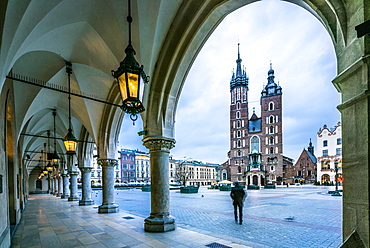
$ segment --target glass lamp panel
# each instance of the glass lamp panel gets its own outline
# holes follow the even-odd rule
[[[123,73],[122,75],[118,77],[119,85],[119,89],[121,94],[122,100],[123,101],[127,99],[128,97],[127,91],[126,78],[126,73]]]
[[[66,148],[67,152],[72,152],[76,151],[76,146],[77,142],[72,140],[64,140],[64,144]]]
[[[128,82],[129,92],[129,96],[134,98],[138,98],[139,88],[139,75],[137,74],[131,73],[127,73],[128,75]]]

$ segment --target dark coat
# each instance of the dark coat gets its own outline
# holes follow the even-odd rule
[[[231,191],[230,196],[233,200],[233,205],[237,205],[241,207],[243,207],[243,204],[245,199],[247,195],[243,187],[239,186],[234,186]]]

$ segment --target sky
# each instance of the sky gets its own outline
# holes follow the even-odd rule
[[[226,16],[207,41],[197,57],[188,75],[182,91],[175,119],[175,133],[176,145],[170,152],[176,158],[189,158],[205,162],[221,164],[227,160],[227,153],[230,149],[229,138],[229,128],[230,82],[233,69],[235,69],[239,43],[242,63],[249,77],[249,111],[251,115],[255,107],[256,115],[260,116],[260,98],[262,89],[267,83],[267,73],[270,68],[270,61],[275,72],[275,82],[282,86],[283,96],[283,154],[293,159],[297,160],[303,149],[307,148],[310,138],[315,147],[317,131],[325,124],[330,128],[335,126],[340,120],[340,113],[336,108],[340,103],[341,97],[331,82],[336,76],[336,58],[331,38],[322,23],[307,11],[297,5],[277,0],[264,0],[243,7]],[[142,129],[142,123],[140,117],[134,126],[126,114],[120,136],[120,146],[127,148],[148,151],[142,146],[141,137],[136,134]]]

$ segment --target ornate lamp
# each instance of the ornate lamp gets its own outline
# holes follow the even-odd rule
[[[120,67],[116,71],[112,70],[113,77],[117,80],[122,99],[123,104],[121,107],[123,111],[130,114],[131,120],[136,121],[138,117],[137,118],[137,114],[143,112],[145,109],[142,103],[142,98],[143,88],[142,83],[148,83],[149,79],[146,75],[143,69],[143,65],[139,65],[135,58],[136,53],[131,43],[131,25],[132,21],[130,0],[128,0],[128,4],[129,14],[127,18],[129,25],[129,44],[125,50],[126,56],[120,64]]]
[[[71,127],[71,107],[70,100],[71,102],[70,85],[70,76],[72,73],[72,65],[70,62],[66,62],[66,71],[68,75],[68,90],[69,94],[68,97],[69,103],[68,101],[69,109],[69,127],[67,135],[64,138],[64,143],[68,155],[72,155],[76,154],[76,152],[77,140],[73,134],[73,131]]]
[[[53,170],[53,166],[50,161],[49,161],[47,165],[46,166],[46,170],[50,172]]]

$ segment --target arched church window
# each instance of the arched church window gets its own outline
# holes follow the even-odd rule
[[[272,126],[270,126],[270,132],[271,134],[274,133],[274,127]]]
[[[270,144],[274,144],[274,138],[272,137],[270,137]]]
[[[237,110],[241,109],[240,108],[240,102],[237,102]]]
[[[241,147],[241,141],[239,139],[237,142],[237,147]]]
[[[237,132],[237,137],[240,138],[241,136],[241,131],[239,129]]]
[[[241,173],[241,166],[238,166],[238,173]]]
[[[275,103],[271,102],[269,104],[269,109],[270,111],[274,110],[274,104]]]
[[[241,155],[241,151],[239,149],[238,151],[238,157],[242,156]]]
[[[257,136],[253,136],[251,139],[251,151],[253,152],[255,149],[258,153],[260,150],[260,141],[258,137]]]
[[[240,117],[240,112],[238,110],[236,113],[236,118],[239,119]]]
[[[270,124],[274,123],[274,117],[272,116],[270,116]]]
[[[237,100],[240,100],[240,88],[238,88],[237,91]]]
[[[273,154],[274,152],[273,147],[271,147],[270,150],[270,154]]]
[[[237,128],[240,128],[241,126],[241,124],[239,120],[237,122]]]

